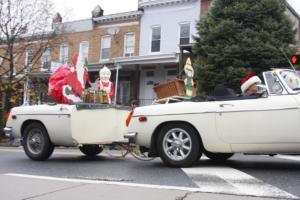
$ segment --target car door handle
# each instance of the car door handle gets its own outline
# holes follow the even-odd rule
[[[234,105],[232,104],[221,104],[218,106],[222,108],[229,107],[234,107]]]

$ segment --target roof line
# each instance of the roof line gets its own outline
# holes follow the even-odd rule
[[[300,20],[300,16],[296,11],[290,4],[287,0],[285,2],[285,3],[287,7],[298,19],[299,20]]]

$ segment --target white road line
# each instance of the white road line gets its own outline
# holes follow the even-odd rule
[[[54,154],[67,155],[83,155],[82,153],[78,152],[79,153],[75,152],[64,152],[54,151]],[[3,152],[13,152],[24,153],[24,152],[23,148],[15,149],[2,149],[1,147],[0,152],[2,151]]]
[[[297,161],[300,161],[300,156],[290,156],[282,155],[278,155],[274,157],[285,159]]]
[[[221,193],[230,194],[245,195],[252,196],[265,197],[288,198],[297,199],[299,198],[276,187],[266,183],[247,174],[238,170],[228,167],[215,167],[211,166],[209,167],[183,168],[182,169],[194,182],[195,184],[199,186],[200,190],[203,192]]]
[[[2,175],[9,176],[25,178],[37,179],[44,180],[57,181],[72,182],[81,183],[98,184],[117,185],[124,186],[139,187],[157,189],[161,189],[178,190],[195,192],[200,191],[199,188],[184,187],[170,186],[155,185],[149,184],[130,183],[113,181],[102,181],[94,180],[78,179],[66,178],[62,178],[46,176],[40,176],[24,174],[10,173],[2,174]]]
[[[78,151],[79,152],[65,152],[58,150],[54,150],[53,155],[69,155],[80,156],[78,155],[84,156],[84,154]],[[111,157],[115,156],[117,158],[121,158],[121,152],[119,153],[111,152],[113,153],[108,153],[108,151],[104,151],[100,154],[99,154],[100,156],[105,157]],[[0,148],[0,153],[1,151],[4,152],[11,152],[24,153],[24,152],[23,148],[15,149],[4,148]],[[129,154],[125,157],[133,157],[133,156]]]

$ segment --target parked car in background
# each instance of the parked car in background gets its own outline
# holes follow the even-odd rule
[[[139,107],[134,110],[127,132],[124,136],[131,137],[132,141],[141,146],[141,151],[148,152],[151,157],[159,156],[167,165],[179,167],[185,167],[194,164],[204,154],[212,160],[223,161],[229,158],[236,153],[255,154],[300,154],[300,77],[297,71],[285,69],[276,69],[262,73],[266,87],[264,96],[241,96],[233,95],[229,92],[223,90],[222,95],[218,95],[209,97],[195,97],[191,99],[176,103],[161,104]]]

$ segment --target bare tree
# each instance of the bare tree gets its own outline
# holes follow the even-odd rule
[[[49,0],[0,0],[0,94],[2,100],[2,112],[0,116],[5,116],[5,113],[8,112],[12,105],[10,101],[11,97],[16,85],[26,79],[30,73],[41,67],[40,63],[40,59],[46,49],[50,47],[50,42],[54,35],[54,31],[51,26],[51,21],[53,14],[53,3]]]

